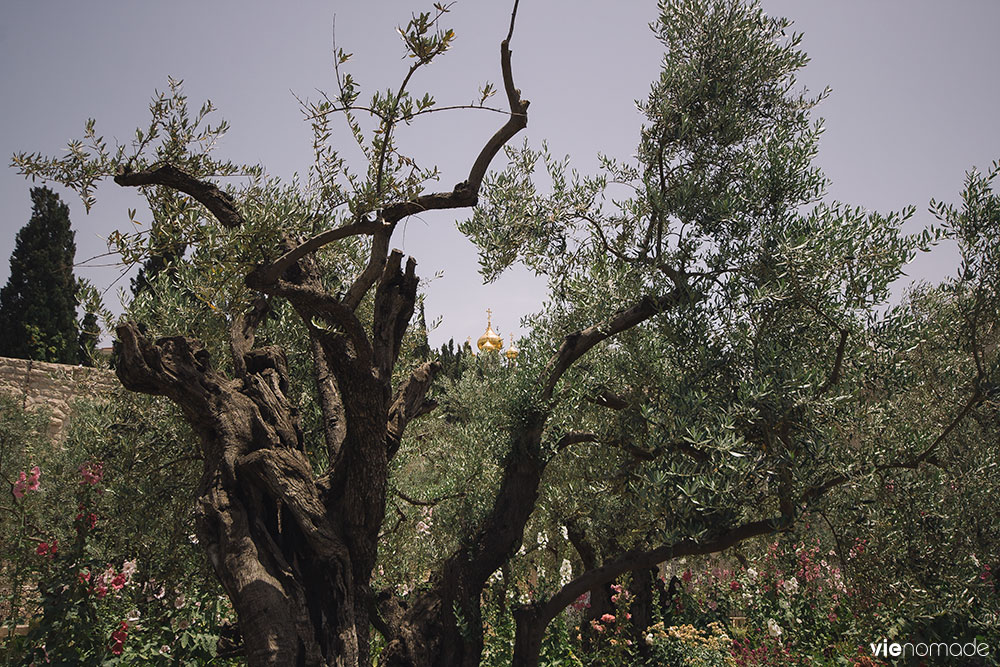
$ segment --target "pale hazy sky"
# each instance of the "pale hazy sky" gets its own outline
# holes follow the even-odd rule
[[[238,161],[263,163],[271,173],[283,176],[308,169],[311,139],[292,93],[315,98],[317,89],[333,90],[332,51],[334,16],[338,46],[355,54],[350,70],[367,92],[396,86],[407,65],[395,27],[432,3],[375,0],[276,2],[150,2],[6,1],[0,11],[0,155],[22,150],[61,154],[67,140],[81,136],[85,119],[95,117],[99,134],[126,142],[148,118],[147,102],[155,89],[165,89],[167,74],[182,79],[193,106],[210,97],[233,128],[217,154]],[[829,85],[834,92],[816,113],[827,120],[818,162],[833,181],[829,197],[880,211],[917,205],[916,226],[930,222],[926,209],[929,198],[956,200],[966,169],[1000,159],[999,3],[995,0],[839,0],[764,0],[765,10],[792,18],[812,61],[799,79],[815,92]],[[515,140],[547,141],[554,154],[570,154],[581,172],[594,169],[598,151],[625,159],[633,154],[641,120],[632,101],[645,97],[659,66],[660,47],[646,25],[656,17],[655,1],[522,0],[512,46],[515,80],[531,104],[528,129]],[[416,257],[420,276],[445,275],[426,286],[428,318],[444,317],[431,343],[480,335],[489,306],[502,335],[517,329],[518,319],[537,308],[543,296],[538,285],[517,271],[492,285],[481,286],[473,246],[454,229],[455,213],[438,212],[410,219],[393,244]],[[498,46],[507,29],[510,5],[496,0],[460,0],[449,16],[458,36],[453,52],[415,78],[411,90],[432,92],[439,104],[470,103],[485,80],[500,83]],[[439,164],[445,189],[464,179],[473,158],[501,119],[487,112],[452,112],[429,115],[402,134],[403,146],[425,163]],[[98,192],[98,204],[88,217],[73,194],[56,187],[70,206],[80,261],[105,251],[104,237],[114,228],[127,226],[126,209],[140,203],[135,194],[109,184]],[[0,172],[0,283],[6,282],[15,233],[30,217],[29,183],[8,167]],[[938,252],[911,267],[914,277],[936,277],[952,271],[953,256]],[[78,268],[101,289],[118,277],[115,267]],[[106,298],[116,303],[115,287]]]

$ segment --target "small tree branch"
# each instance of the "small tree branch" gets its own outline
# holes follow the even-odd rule
[[[457,499],[463,498],[467,496],[467,492],[460,492],[447,494],[424,501],[410,497],[399,489],[395,489],[395,493],[403,500],[408,503],[415,506],[430,507],[434,506],[446,500]]]
[[[982,393],[976,388],[959,413],[935,439],[932,443],[920,453],[907,459],[875,466],[874,471],[883,471],[905,469],[916,469],[923,463],[938,465],[935,454],[938,447],[961,423],[983,399]],[[839,473],[825,481],[808,488],[801,495],[802,502],[807,504],[814,502],[831,490],[847,482],[851,479],[847,474]]]
[[[555,452],[560,452],[564,449],[575,444],[590,442],[599,442],[598,435],[590,432],[572,431],[561,436],[555,446]]]
[[[245,221],[231,196],[210,182],[200,180],[178,168],[167,163],[154,169],[135,172],[124,169],[114,176],[114,180],[118,185],[132,187],[159,185],[172,188],[189,195],[207,208],[224,227],[231,228],[240,227]]]
[[[830,375],[827,380],[817,391],[817,396],[821,396],[836,384],[840,379],[845,351],[849,333],[848,329],[841,329],[833,368]]]

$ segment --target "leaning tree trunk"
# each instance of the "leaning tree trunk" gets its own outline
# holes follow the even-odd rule
[[[535,505],[544,462],[540,445],[547,414],[539,411],[527,416],[524,423],[513,435],[512,446],[505,463],[503,480],[492,507],[473,536],[438,568],[428,589],[418,595],[406,609],[389,600],[380,608],[391,629],[390,641],[380,657],[380,667],[475,667],[480,664],[483,647],[483,632],[481,612],[481,596],[490,575],[513,557],[521,544],[524,528]]]

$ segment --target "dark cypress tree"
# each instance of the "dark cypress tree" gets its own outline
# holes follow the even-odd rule
[[[76,363],[79,341],[76,319],[77,285],[73,272],[75,250],[74,233],[71,229],[68,208],[53,191],[45,187],[31,188],[33,207],[31,219],[17,234],[15,247],[10,260],[10,278],[0,292],[0,356],[4,356],[64,363]]]

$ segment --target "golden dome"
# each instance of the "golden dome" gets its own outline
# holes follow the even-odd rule
[[[491,328],[491,312],[488,308],[488,324],[487,329],[477,342],[477,346],[480,351],[495,352],[499,352],[503,346],[502,338]]]
[[[509,361],[515,361],[520,351],[512,344],[506,349],[505,355]]]

